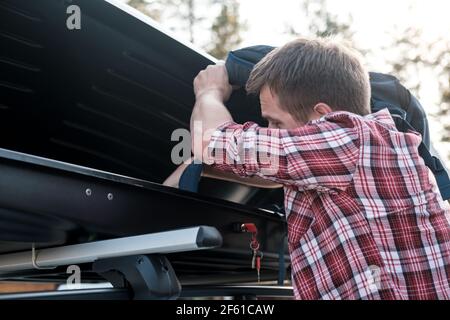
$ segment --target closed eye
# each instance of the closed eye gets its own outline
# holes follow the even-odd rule
[[[271,117],[263,116],[263,117],[268,123],[269,128],[280,128],[281,126],[281,122],[279,122],[279,121],[272,118]]]
[[[270,128],[274,128],[279,129],[281,127],[281,123],[277,122],[269,122],[269,126]]]

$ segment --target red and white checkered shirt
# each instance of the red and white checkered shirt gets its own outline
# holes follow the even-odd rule
[[[218,128],[211,139],[208,150],[216,168],[244,177],[259,176],[284,185],[286,213],[294,292],[297,299],[450,299],[450,205],[442,200],[433,175],[417,152],[422,137],[415,132],[402,133],[398,131],[388,109],[364,117],[346,112],[336,112],[329,114],[302,127],[290,130],[263,128],[252,122],[241,125],[229,121]]]

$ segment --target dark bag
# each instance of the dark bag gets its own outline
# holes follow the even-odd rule
[[[396,124],[397,129],[402,132],[406,132],[409,130],[414,130],[422,135],[422,142],[419,148],[419,153],[427,166],[433,173],[435,177],[443,199],[450,200],[450,181],[449,174],[439,158],[431,154],[430,136],[428,122],[425,111],[418,100],[401,84],[398,79],[390,75],[372,72],[370,75],[370,80],[372,91],[371,103],[372,113],[388,108]],[[255,64],[275,48],[270,46],[258,45],[230,52],[225,63],[227,70],[230,84],[241,87],[244,87]]]

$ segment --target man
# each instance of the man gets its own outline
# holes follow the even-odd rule
[[[224,105],[232,92],[224,65],[209,66],[194,79],[196,101],[191,120],[191,132],[194,138],[194,157],[211,165],[207,170],[227,179],[237,176],[239,182],[268,187],[282,185],[284,189],[294,292],[297,299],[450,299],[450,207],[441,198],[433,176],[417,153],[421,138],[417,132],[402,133],[398,131],[387,109],[370,115],[370,87],[368,74],[356,53],[329,40],[319,39],[311,40],[299,39],[273,51],[254,67],[246,87],[248,92],[260,95],[262,116],[268,120],[269,128],[263,128],[254,123],[236,124]],[[166,182],[173,185],[176,177]]]

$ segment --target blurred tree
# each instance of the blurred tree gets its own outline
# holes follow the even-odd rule
[[[441,141],[446,142],[450,142],[450,127],[449,123],[450,113],[450,43],[444,39],[425,40],[421,31],[413,27],[408,27],[403,30],[395,30],[392,34],[392,43],[385,48],[386,52],[390,48],[395,48],[395,56],[386,59],[387,64],[391,67],[390,73],[394,75],[416,96],[420,99],[421,92],[427,84],[425,79],[432,79],[431,81],[438,83],[438,88],[441,96],[439,101],[435,101],[439,106],[436,112],[432,112],[429,106],[424,106],[429,116],[433,118],[442,125],[443,130],[442,133]],[[441,155],[450,158],[450,153]]]
[[[301,7],[306,19],[307,30],[298,30],[292,26],[288,26],[288,32],[293,35],[324,37],[333,37],[353,43],[354,32],[351,27],[353,20],[351,14],[346,18],[348,19],[340,20],[337,15],[331,12],[328,7],[328,0],[300,0]]]
[[[202,20],[202,18],[198,18],[195,13],[195,4],[194,0],[186,0],[186,4],[187,10],[185,16],[188,22],[188,28],[191,42],[194,43],[194,24],[198,21]]]
[[[198,14],[197,3],[201,2],[203,5],[207,5],[212,0],[128,0],[128,4],[133,7],[161,23],[165,23],[166,26],[175,31],[187,31],[190,42],[195,43],[195,28],[198,23],[204,20],[204,17]],[[174,23],[168,23],[170,22],[176,22]]]
[[[438,116],[444,126],[445,132],[442,138],[443,142],[450,142],[450,42],[447,42],[445,47],[437,58],[440,62],[440,66],[439,70],[440,76],[440,90],[441,94],[440,105]],[[450,151],[448,156],[450,160]]]
[[[224,59],[229,51],[237,47],[242,41],[240,34],[245,28],[245,24],[240,21],[239,12],[239,3],[235,0],[230,0],[226,1],[222,1],[221,9],[220,13],[215,20],[212,26],[212,39],[210,47],[208,51],[210,54],[219,59]]]
[[[149,16],[155,20],[160,22],[161,16],[161,9],[159,5],[161,1],[157,0],[128,0],[128,4],[136,9]],[[166,1],[170,1],[172,0],[168,0]]]
[[[441,114],[443,114],[446,118],[448,121],[448,117],[450,112],[450,76],[449,78],[449,84],[445,90],[443,91],[442,96]],[[444,142],[446,142],[450,143],[450,126],[447,121],[445,121],[444,125],[445,133],[447,134],[444,134],[441,140]],[[448,156],[450,160],[450,152]],[[449,67],[449,71],[450,73],[450,69]]]
[[[311,34],[320,37],[326,37],[333,36],[352,42],[353,40],[354,32],[351,27],[352,21],[352,16],[348,15],[347,21],[340,21],[337,15],[333,14],[328,8],[328,4],[327,0],[304,0],[303,7],[309,19],[309,30]]]
[[[224,58],[227,52],[238,45],[241,41],[240,33],[245,27],[239,18],[239,4],[238,0],[128,0],[128,4],[132,6],[178,33],[186,33],[189,41],[201,46],[212,55],[220,59]],[[210,35],[211,41],[203,45],[197,43],[196,32],[206,30]],[[215,9],[220,9],[219,13],[215,19],[205,15],[218,11]]]
[[[424,42],[421,30],[414,27],[408,27],[403,30],[396,29],[392,34],[392,41],[385,49],[386,51],[395,47],[395,55],[385,59],[391,69],[388,71],[398,78],[412,93],[420,98],[423,84],[423,80],[420,75],[428,70],[435,70],[439,67],[440,63],[436,56],[441,54],[440,50],[436,49],[436,43],[430,43]]]

